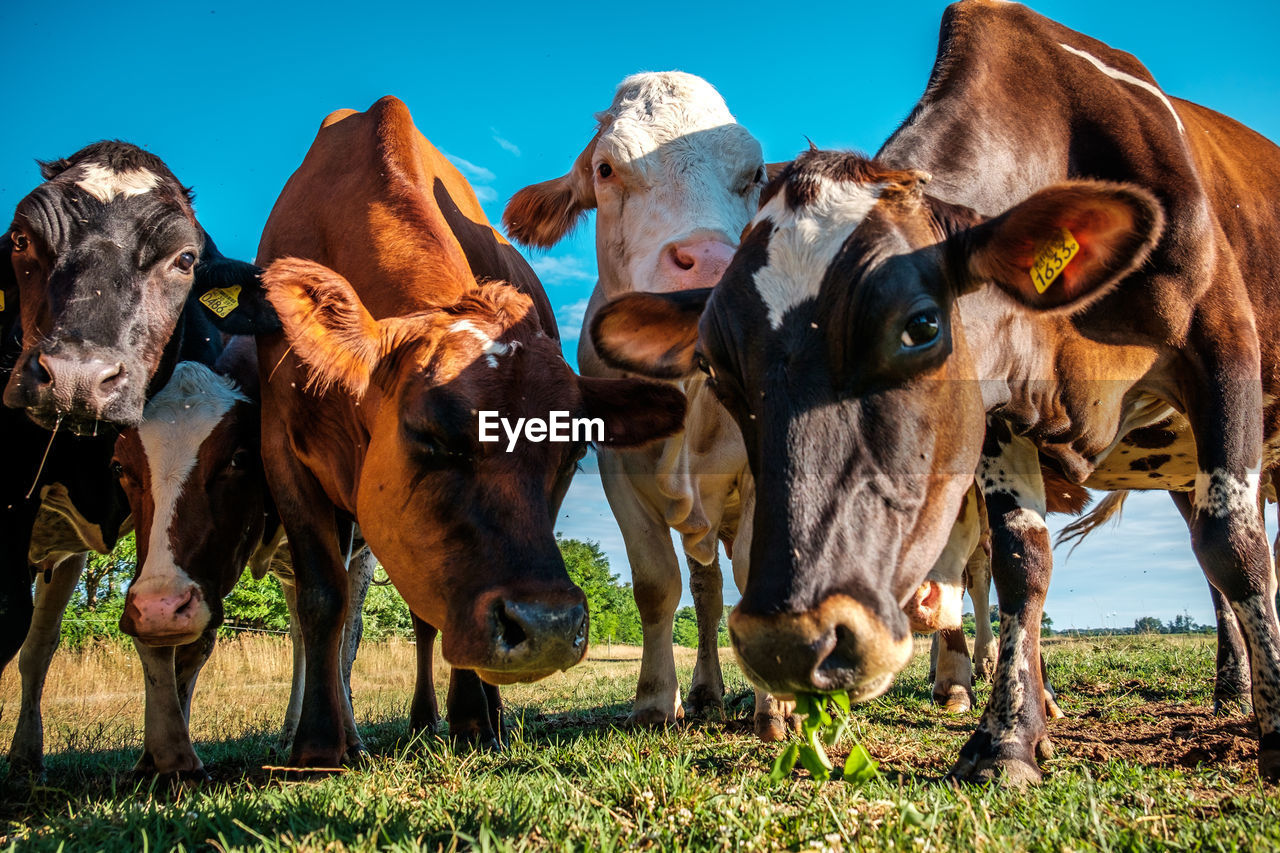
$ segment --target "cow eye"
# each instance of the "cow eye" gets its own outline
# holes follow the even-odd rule
[[[253,459],[251,451],[244,449],[239,449],[231,457],[228,467],[235,470],[243,470],[247,469],[252,465]]]
[[[714,378],[714,371],[709,361],[703,353],[695,353],[694,358],[695,368],[709,377]]]
[[[933,342],[938,338],[940,330],[940,321],[937,309],[931,308],[917,312],[910,317],[901,336],[901,340],[904,346],[913,348],[924,346]]]
[[[25,251],[29,244],[28,239],[25,234],[15,231],[10,234],[13,251],[17,252],[21,252]]]
[[[196,258],[195,254],[189,251],[184,251],[175,258],[173,265],[183,272],[190,272],[196,262]]]
[[[124,473],[124,469],[122,464],[117,460],[113,459],[110,464],[110,469],[113,476],[119,479]]]
[[[601,179],[607,179],[612,176],[613,170],[610,164],[606,162],[601,162],[597,168],[597,173]]]
[[[758,167],[754,181],[758,184],[763,184],[766,179],[766,172],[765,167],[762,165]]]

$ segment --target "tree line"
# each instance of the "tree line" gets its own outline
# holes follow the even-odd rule
[[[641,621],[630,584],[619,581],[598,542],[565,537],[557,533],[557,540],[569,577],[585,592],[590,612],[590,642],[640,645],[643,641]],[[124,536],[109,555],[92,555],[65,615],[62,630],[63,643],[73,646],[101,638],[128,639],[118,628],[127,589],[136,569],[137,555],[134,535]],[[224,603],[225,621],[221,632],[225,637],[243,630],[287,634],[289,624],[287,607],[279,582],[271,575],[255,580],[247,569]],[[394,637],[413,639],[411,614],[401,597],[378,570],[363,609],[365,639],[373,641]],[[680,646],[697,647],[697,623],[694,607],[683,607],[676,613],[673,629],[673,642]],[[719,646],[728,646],[727,618],[730,607],[723,610],[718,631]]]

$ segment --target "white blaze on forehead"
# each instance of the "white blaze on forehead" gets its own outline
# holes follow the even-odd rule
[[[1159,99],[1172,115],[1180,133],[1185,131],[1180,117],[1167,97],[1160,89],[1148,82],[1118,69],[1107,65],[1088,52],[1074,48],[1064,43],[1060,43],[1060,47],[1072,54],[1086,59],[1100,71],[1113,79],[1141,88]]]
[[[497,356],[511,354],[519,347],[519,342],[504,343],[496,341],[488,334],[474,325],[470,320],[459,320],[448,329],[452,333],[465,333],[479,341],[488,366],[495,369],[498,365]]]
[[[779,328],[787,311],[804,302],[816,298],[825,273],[847,239],[865,219],[878,201],[883,185],[828,180],[824,178],[814,178],[819,186],[814,200],[795,211],[787,206],[785,189],[775,194],[753,219],[752,226],[768,219],[775,227],[768,244],[768,261],[754,276],[755,287],[767,309],[771,326],[775,331]]]
[[[112,201],[116,196],[127,197],[143,194],[155,188],[160,182],[159,176],[149,170],[140,168],[136,169],[117,171],[96,163],[89,163],[81,166],[76,185],[104,203]]]
[[[168,384],[146,405],[138,432],[150,474],[150,492],[154,505],[147,560],[134,587],[165,589],[190,583],[191,579],[177,561],[169,534],[183,489],[197,462],[200,449],[218,425],[237,402],[249,402],[230,380],[197,363],[183,362],[178,364]]]

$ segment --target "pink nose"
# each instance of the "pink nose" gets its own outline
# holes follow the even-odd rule
[[[722,240],[701,238],[669,244],[664,250],[660,263],[658,289],[662,291],[682,290],[714,286],[719,280],[734,254],[735,248]]]
[[[207,624],[208,610],[203,605],[203,594],[198,584],[192,583],[181,588],[160,592],[136,594],[132,591],[127,595],[125,609],[120,621],[120,627],[123,632],[149,645],[175,645],[189,642],[202,633]]]

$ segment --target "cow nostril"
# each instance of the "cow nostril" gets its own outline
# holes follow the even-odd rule
[[[527,639],[527,634],[524,628],[508,611],[504,602],[499,602],[494,607],[494,615],[499,635],[504,645],[509,649],[514,648]]]
[[[818,664],[815,674],[834,674],[857,669],[857,662],[853,656],[856,652],[856,642],[850,629],[844,625],[838,625],[835,629],[835,641],[831,650]]]
[[[32,377],[38,384],[52,384],[53,380],[53,375],[43,353],[38,353],[29,361]]]
[[[123,381],[125,374],[123,363],[117,363],[106,367],[99,373],[99,386],[103,388],[109,389]]]
[[[680,269],[686,271],[690,270],[694,267],[696,262],[694,257],[682,253],[678,247],[673,246],[670,250],[670,256],[673,263]]]
[[[195,603],[196,598],[193,591],[189,590],[185,598],[175,609],[175,616],[184,616],[190,613]]]

